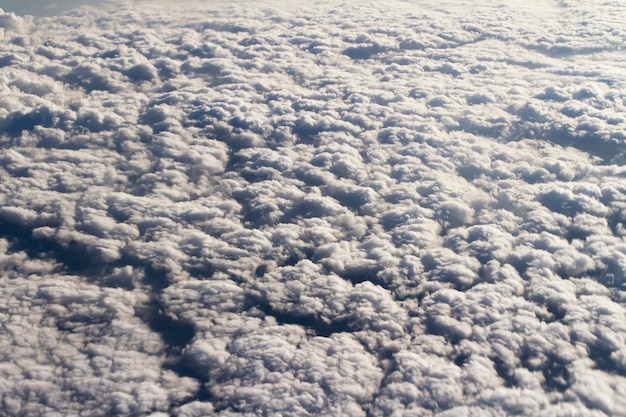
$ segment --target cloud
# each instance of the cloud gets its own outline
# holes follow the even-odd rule
[[[469,9],[458,2],[338,5],[328,0],[304,7],[269,2],[171,5],[144,2],[103,9],[85,8],[46,18],[0,12],[0,287],[1,415],[235,416],[239,415],[604,416],[625,414],[626,340],[623,291],[626,284],[626,213],[623,56],[622,4],[567,3],[487,1]]]

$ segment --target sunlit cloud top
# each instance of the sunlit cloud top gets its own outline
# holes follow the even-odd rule
[[[64,15],[39,18],[0,13],[0,415],[7,417],[85,415],[96,417],[309,416],[477,416],[602,417],[626,415],[626,41],[622,2],[569,1],[545,2],[483,1],[459,10],[460,2],[430,0],[411,2],[274,2],[202,2],[81,9]]]

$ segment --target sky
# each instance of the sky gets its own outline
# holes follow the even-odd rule
[[[139,416],[152,417],[251,416],[486,416],[597,417],[626,415],[626,30],[626,6],[622,2],[485,0],[468,7],[462,1],[339,2],[326,0],[303,5],[281,2],[191,2],[185,7],[148,3],[84,9],[45,17],[0,13],[0,416]]]
[[[4,0],[0,3],[0,7],[6,12],[12,12],[16,14],[23,15],[50,16],[60,14],[85,5],[97,7],[110,7],[113,3],[111,2],[95,0],[66,0],[57,2],[44,0]]]
[[[69,0],[54,2],[56,1],[36,0],[4,0],[0,3],[0,7],[6,12],[12,12],[20,15],[53,16],[61,14],[83,6],[97,7],[103,9],[109,9],[121,4],[126,4],[145,5],[149,3],[159,3],[159,0]],[[515,6],[518,8],[531,9],[538,15],[545,15],[558,12],[558,2],[550,0],[529,0]],[[422,2],[421,7],[427,7],[431,6],[453,8],[457,10],[469,10],[473,7],[464,1],[452,0],[434,3],[430,2]],[[284,7],[288,3],[293,4],[294,2],[287,0],[265,0],[266,5],[272,2],[275,7]],[[196,4],[207,4],[216,1],[212,0],[188,0],[187,3]],[[404,3],[416,3],[409,0],[404,0]],[[240,0],[240,3],[246,3],[246,0]],[[247,4],[254,4],[248,0]],[[183,2],[177,2],[178,6]],[[318,0],[317,4],[322,3]]]

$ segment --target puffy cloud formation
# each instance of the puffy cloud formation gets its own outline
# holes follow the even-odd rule
[[[7,416],[368,416],[614,416],[626,414],[626,153],[625,8],[620,2],[544,1],[515,2],[492,0],[465,9],[456,2],[316,3],[301,7],[279,3],[122,7],[110,11],[83,9],[59,17],[31,18],[0,12],[0,414]]]

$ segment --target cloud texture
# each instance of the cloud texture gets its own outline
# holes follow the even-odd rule
[[[384,416],[612,416],[626,414],[626,151],[625,8],[620,2],[552,1],[509,2],[493,0],[465,9],[456,2],[316,3],[303,8],[276,3],[134,8],[126,5],[111,12],[83,9],[53,19],[0,14],[0,413],[7,416]]]

